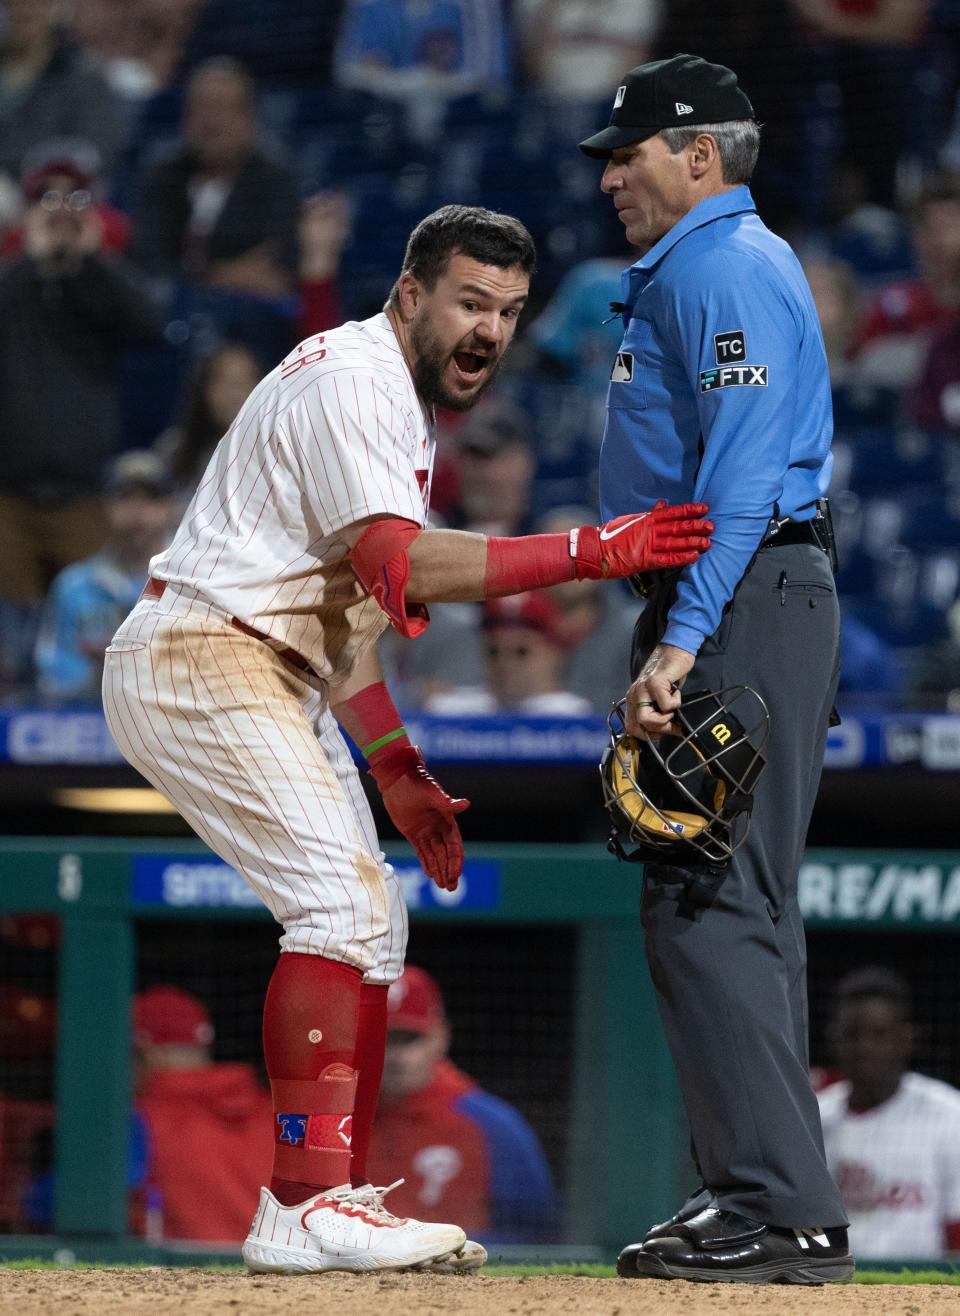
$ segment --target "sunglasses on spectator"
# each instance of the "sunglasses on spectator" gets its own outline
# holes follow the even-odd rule
[[[64,192],[57,189],[51,189],[43,193],[39,200],[40,206],[46,211],[51,213],[64,209],[74,212],[78,212],[90,207],[93,201],[91,193],[85,189],[79,189],[69,192]]]

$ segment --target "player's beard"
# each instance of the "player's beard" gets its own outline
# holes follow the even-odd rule
[[[483,383],[470,394],[450,392],[444,381],[444,374],[453,354],[431,333],[427,323],[422,320],[414,322],[411,331],[411,342],[415,355],[415,363],[412,370],[415,386],[420,397],[428,404],[455,411],[466,411],[474,406],[493,381],[499,369],[500,359],[496,361]]]

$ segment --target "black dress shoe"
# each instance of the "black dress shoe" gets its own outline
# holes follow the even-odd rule
[[[672,1233],[625,1248],[618,1259],[618,1275],[634,1278],[682,1279],[705,1282],[784,1283],[816,1285],[852,1278],[855,1266],[848,1249],[846,1228],[783,1228],[766,1225],[730,1211],[710,1207],[684,1222],[672,1227]]]
[[[715,1202],[712,1191],[702,1184],[699,1189],[690,1195],[680,1209],[666,1221],[653,1225],[646,1233],[643,1240],[644,1244],[656,1238],[670,1234],[677,1225],[684,1223]]]

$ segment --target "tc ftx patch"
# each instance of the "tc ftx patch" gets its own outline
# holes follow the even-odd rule
[[[699,374],[700,393],[705,393],[728,387],[768,387],[768,365],[751,365],[746,364],[719,367],[706,370]]]

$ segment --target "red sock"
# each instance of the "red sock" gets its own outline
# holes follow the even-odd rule
[[[315,955],[286,952],[282,953],[269,983],[264,1009],[263,1038],[266,1065],[274,1100],[275,1122],[275,1149],[271,1192],[284,1205],[296,1205],[322,1190],[350,1180],[350,1125],[357,1081],[354,1066],[362,975],[360,969]]]
[[[360,994],[360,1010],[355,1061],[358,1076],[352,1128],[351,1165],[351,1181],[355,1187],[368,1182],[367,1161],[380,1090],[384,1062],[387,1028],[387,986],[363,984]]]

